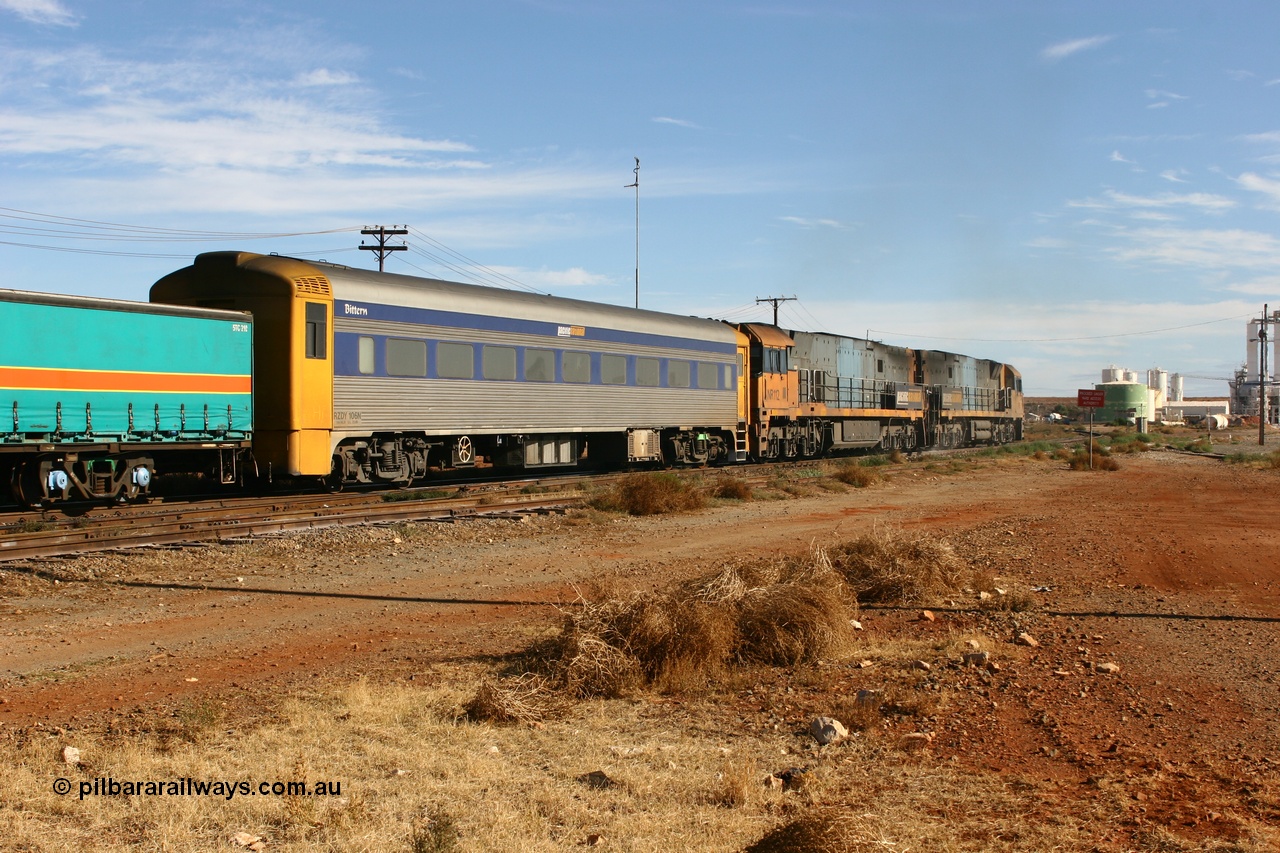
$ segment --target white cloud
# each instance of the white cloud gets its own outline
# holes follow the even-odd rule
[[[1031,248],[1058,249],[1067,249],[1073,246],[1071,242],[1060,238],[1044,237],[1038,237],[1027,241],[1025,245]]]
[[[1160,264],[1216,270],[1274,268],[1280,267],[1280,239],[1273,234],[1237,229],[1214,230],[1210,229],[1144,228],[1125,232],[1130,244],[1126,247],[1112,249],[1109,253],[1122,262],[1148,262]]]
[[[320,68],[297,76],[294,81],[300,86],[340,86],[354,84],[360,81],[356,76],[345,72],[335,72],[325,68]]]
[[[1041,57],[1047,61],[1056,62],[1080,52],[1097,48],[1113,40],[1116,36],[1110,35],[1101,35],[1058,43],[1045,48],[1041,52]]]
[[[1156,100],[1170,101],[1181,100],[1186,100],[1190,96],[1186,96],[1162,90],[1152,89],[1147,89],[1146,92],[1147,99]]]
[[[1109,190],[1104,193],[1106,199],[1097,199],[1073,200],[1068,202],[1068,207],[1103,210],[1119,210],[1149,208],[1162,209],[1185,207],[1208,213],[1220,213],[1238,206],[1236,201],[1222,196],[1206,193],[1189,193],[1185,194],[1165,193],[1153,196],[1140,196],[1124,193],[1114,190]]]
[[[1241,187],[1250,191],[1262,193],[1266,198],[1264,206],[1274,209],[1280,209],[1280,180],[1264,177],[1255,173],[1243,173],[1235,180]]]
[[[110,59],[88,49],[57,54],[25,53],[8,56],[6,78],[24,80],[23,96],[10,98],[0,113],[0,153],[19,160],[23,166],[73,162],[82,173],[122,166],[184,173],[205,168],[293,170],[326,166],[473,170],[485,165],[474,158],[459,159],[450,155],[472,153],[472,146],[458,141],[407,136],[385,126],[375,113],[360,104],[363,93],[355,76],[323,68],[291,73],[286,69],[246,67],[193,54],[167,62],[127,62]],[[57,97],[70,89],[72,97]]]
[[[651,120],[656,123],[669,124],[692,129],[701,129],[699,125],[691,121],[670,117],[658,116]]]
[[[1182,176],[1190,174],[1187,170],[1182,168],[1177,168],[1164,171],[1160,173],[1160,177],[1166,180],[1177,183],[1187,183],[1187,180]]]
[[[590,272],[580,267],[561,270],[550,270],[545,268],[534,270],[512,268],[509,273],[511,277],[540,290],[553,291],[564,288],[591,286],[601,286],[613,284],[607,276]]]
[[[28,22],[39,24],[49,24],[63,26],[75,26],[78,21],[77,17],[63,6],[58,0],[0,0],[0,8],[12,12]]]
[[[1269,297],[1280,302],[1280,275],[1272,275],[1257,278],[1236,284],[1227,285],[1225,289],[1234,292],[1265,297]]]
[[[806,228],[826,228],[840,230],[850,229],[852,226],[834,219],[824,218],[812,218],[793,216],[783,216],[778,218],[784,222]]]
[[[1111,154],[1109,158],[1111,162],[1116,162],[1134,165],[1137,162],[1122,155],[1118,150],[1114,150]]]

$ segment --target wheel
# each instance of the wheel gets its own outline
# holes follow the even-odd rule
[[[474,464],[475,458],[474,451],[474,447],[469,436],[463,436],[456,440],[454,448],[454,465],[465,466]]]

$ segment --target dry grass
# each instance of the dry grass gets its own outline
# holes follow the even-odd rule
[[[591,506],[598,510],[620,512],[636,516],[652,515],[693,511],[705,507],[706,497],[678,475],[668,472],[631,474],[621,479],[610,489],[590,502]]]
[[[567,692],[578,697],[616,698],[647,688],[666,692],[701,689],[733,665],[758,662],[787,665],[818,659],[842,649],[849,640],[851,611],[842,581],[819,552],[811,560],[730,566],[663,591],[607,596],[585,601],[567,617],[560,636],[540,650],[548,669]]]
[[[488,678],[483,680],[475,695],[462,708],[469,720],[499,724],[518,724],[531,725],[562,714],[567,710],[568,704],[559,691],[554,688],[547,678],[536,673],[526,673],[518,677],[501,681]]]
[[[680,708],[629,701],[593,702],[541,727],[498,727],[461,721],[455,710],[485,672],[465,668],[432,670],[429,687],[355,685],[283,702],[275,719],[197,744],[179,744],[165,751],[155,741],[75,734],[87,766],[72,770],[56,763],[56,742],[40,738],[0,747],[7,772],[0,780],[0,837],[6,850],[123,852],[235,850],[229,839],[240,831],[265,838],[268,853],[360,851],[566,851],[583,849],[592,837],[604,838],[604,848],[643,853],[669,852],[922,850],[967,851],[1087,850],[1099,845],[1112,826],[1070,809],[1045,809],[1046,799],[1061,796],[1052,785],[1012,784],[1001,774],[956,768],[894,750],[879,737],[858,737],[817,754],[805,751],[806,734],[730,724],[715,698]],[[311,798],[306,806],[288,805],[283,797],[59,797],[50,790],[51,778],[65,775],[76,784],[99,776],[126,779],[288,780],[297,776],[342,782],[341,797]],[[812,783],[788,792],[765,787],[764,778],[800,762]],[[1242,838],[1236,850],[1261,852],[1267,844]],[[610,784],[590,784],[599,772]]]
[[[1068,460],[1071,470],[1090,470],[1091,466],[1093,470],[1108,471],[1119,471],[1120,465],[1113,457],[1095,452],[1091,458],[1087,449],[1078,449]]]
[[[714,497],[729,500],[747,501],[752,499],[753,491],[750,484],[740,479],[733,477],[727,477],[720,480],[716,485],[712,493]]]
[[[860,603],[915,604],[957,589],[964,585],[972,573],[969,564],[955,553],[949,543],[923,533],[912,534],[878,528],[855,539],[832,546],[827,553],[833,567],[841,575]]]
[[[867,487],[878,483],[883,477],[874,469],[865,467],[856,463],[849,463],[837,467],[831,476],[839,482],[859,488]]]

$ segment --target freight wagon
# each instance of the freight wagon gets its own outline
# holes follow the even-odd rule
[[[147,496],[155,473],[179,470],[211,473],[224,483],[237,480],[241,453],[251,446],[253,434],[253,319],[250,314],[0,289],[0,399],[9,416],[0,422],[0,474],[8,478],[15,497],[26,504],[72,499],[123,501]]]

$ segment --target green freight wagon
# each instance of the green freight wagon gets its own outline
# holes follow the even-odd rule
[[[249,453],[253,431],[252,318],[248,313],[7,290],[0,290],[0,467],[18,501],[31,506],[64,500],[135,500],[147,496],[155,473],[190,473],[215,476],[222,483],[234,482]]]

